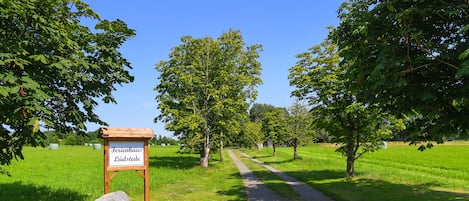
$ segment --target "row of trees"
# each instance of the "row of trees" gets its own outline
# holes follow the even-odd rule
[[[259,84],[260,65],[257,61],[259,45],[245,47],[239,32],[230,30],[218,39],[183,37],[181,45],[173,49],[169,59],[157,65],[160,82],[155,89],[158,93],[159,108],[163,111],[156,119],[167,123],[167,129],[174,131],[179,137],[201,153],[201,165],[206,167],[210,147],[219,147],[242,134],[240,140],[256,145],[268,139],[274,146],[289,140],[295,147],[295,135],[308,133],[308,126],[300,126],[301,118],[306,118],[317,133],[329,133],[332,141],[342,145],[336,150],[346,157],[347,164],[346,171],[349,178],[355,176],[354,161],[366,153],[377,150],[382,140],[393,137],[395,133],[404,132],[412,143],[430,140],[442,142],[444,138],[455,135],[467,136],[469,132],[467,121],[469,112],[469,97],[467,79],[469,75],[469,47],[468,43],[469,19],[469,4],[463,0],[447,2],[409,1],[392,0],[386,1],[374,1],[355,0],[344,2],[339,9],[340,25],[336,28],[329,28],[330,34],[322,43],[313,47],[307,52],[297,55],[298,63],[289,70],[290,85],[296,87],[291,96],[306,100],[310,109],[308,118],[294,113],[302,114],[303,110],[294,106],[289,110],[275,107],[253,119],[252,114],[258,112],[251,108],[251,119],[247,120],[246,113],[249,102],[255,98],[253,87]]]
[[[158,135],[153,138],[151,138],[149,143],[155,145],[178,145],[179,143],[176,139],[170,138],[172,137]]]
[[[308,115],[306,107],[298,103],[288,110],[262,104],[254,104],[249,115],[248,111],[250,106],[257,94],[255,87],[261,83],[260,75],[261,69],[258,59],[261,46],[257,45],[246,46],[239,31],[230,30],[216,39],[206,37],[197,39],[187,36],[181,38],[182,44],[174,48],[168,61],[163,61],[156,65],[156,69],[159,73],[159,84],[154,88],[158,93],[156,98],[161,114],[154,120],[165,122],[167,129],[172,131],[185,144],[185,148],[200,153],[200,166],[208,167],[210,152],[219,151],[221,160],[223,160],[222,150],[225,144],[243,143],[249,145],[262,144],[266,141],[271,142],[274,147],[284,143],[292,144],[296,149],[311,133]]]
[[[281,108],[266,104],[261,104],[257,103],[252,106],[249,111],[249,120],[243,128],[237,139],[236,144],[242,146],[257,147],[258,149],[265,144],[273,146],[273,155],[276,155],[276,146],[283,145],[292,146],[294,150],[293,158],[297,160],[298,156],[297,148],[308,143],[312,143],[315,138],[319,138],[312,126],[312,117],[308,111],[307,106],[298,101],[288,108]]]
[[[291,96],[306,100],[310,117],[304,119],[304,107],[286,109],[276,108],[251,120],[248,111],[257,94],[256,87],[261,84],[261,65],[258,60],[262,45],[246,45],[239,31],[230,30],[216,39],[208,37],[200,38],[182,37],[181,44],[173,49],[168,60],[156,65],[159,82],[155,89],[161,114],[154,119],[163,122],[186,146],[200,153],[200,164],[207,168],[210,152],[218,149],[222,154],[223,146],[241,140],[259,143],[262,139],[271,141],[275,145],[288,141],[292,144],[301,144],[299,135],[309,135],[309,127],[300,122],[311,121],[315,133],[328,133],[333,141],[344,145],[336,150],[347,157],[347,173],[350,178],[354,176],[354,161],[364,153],[376,150],[378,141],[404,129],[413,144],[423,140],[435,140],[439,142],[452,135],[469,136],[469,86],[467,82],[469,75],[469,3],[465,0],[456,0],[447,2],[418,0],[409,1],[397,0],[377,1],[351,0],[343,3],[338,12],[341,21],[338,27],[330,29],[329,37],[322,43],[299,55],[297,64],[290,68],[290,84],[296,87]],[[126,69],[131,69],[130,63],[119,52],[120,46],[136,33],[120,20],[110,21],[102,19],[80,0],[44,0],[40,1],[18,0],[14,1],[0,1],[0,111],[0,165],[7,165],[15,158],[23,158],[22,151],[23,144],[43,145],[46,137],[41,128],[49,128],[61,133],[84,133],[87,121],[107,126],[94,112],[99,100],[105,103],[115,103],[112,93],[116,85],[132,82],[133,78]],[[85,17],[96,23],[95,29],[79,24]]]
[[[315,121],[315,127],[324,129],[336,137],[332,138],[343,144],[337,151],[343,153],[347,159],[347,173],[349,178],[354,177],[354,161],[367,152],[375,150],[379,141],[395,132],[403,130],[411,144],[417,144],[423,141],[433,141],[442,142],[445,138],[453,136],[469,136],[468,116],[469,112],[469,86],[467,82],[469,75],[469,3],[463,0],[447,2],[390,0],[386,1],[345,1],[339,9],[340,25],[336,28],[330,28],[329,37],[322,43],[313,47],[307,52],[297,55],[299,60],[295,66],[290,69],[290,84],[296,87],[292,95],[309,101]],[[431,144],[421,144],[420,151],[432,146]]]
[[[89,132],[85,134],[71,133],[73,132],[65,133],[60,133],[56,131],[46,131],[44,132],[45,138],[41,140],[43,141],[40,143],[44,144],[55,143],[59,143],[65,145],[82,145],[86,143],[103,143],[103,139],[99,138],[99,134],[98,129],[97,131]]]
[[[45,138],[42,140],[42,144],[59,143],[65,145],[83,145],[86,143],[99,143],[103,144],[104,140],[101,138],[99,138],[99,130],[89,132],[85,134],[71,133],[60,133],[56,131],[44,131]],[[178,145],[179,143],[178,141],[170,137],[158,135],[150,139],[148,143],[155,145],[163,145],[161,144],[170,145]]]

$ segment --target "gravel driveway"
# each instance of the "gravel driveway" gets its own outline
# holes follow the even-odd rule
[[[228,150],[229,155],[237,166],[240,173],[243,179],[244,183],[247,193],[249,201],[285,201],[289,198],[284,198],[276,194],[276,193],[269,189],[259,180],[256,177],[233,152],[233,150]],[[249,156],[244,153],[240,153],[244,156],[263,166],[271,171],[292,186],[292,187],[304,200],[311,201],[332,201],[332,199],[324,195],[320,192],[314,189],[308,185],[302,182],[298,181],[294,178],[268,165]]]

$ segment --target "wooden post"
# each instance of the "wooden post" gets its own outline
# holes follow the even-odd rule
[[[109,150],[109,144],[108,140],[105,140],[104,143],[104,194],[106,194],[110,192],[110,183],[109,172],[107,169],[109,166],[109,154],[108,156]]]
[[[149,160],[148,156],[149,154],[148,141],[147,139],[144,143],[145,161],[145,167],[146,167],[144,171],[145,176],[144,177],[144,191],[145,201],[150,201],[150,190],[149,173]]]
[[[100,137],[104,139],[104,193],[106,194],[110,192],[110,182],[117,173],[118,171],[127,170],[135,170],[144,180],[144,195],[145,201],[150,201],[150,192],[149,169],[149,155],[148,140],[155,136],[151,129],[120,128],[100,128]],[[112,171],[112,176],[108,173]],[[143,173],[139,172],[143,170]]]

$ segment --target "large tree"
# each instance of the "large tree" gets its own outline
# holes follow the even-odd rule
[[[458,134],[469,135],[468,117],[469,111],[469,2],[465,0],[439,1],[419,0],[408,1],[398,0],[375,1],[363,0],[352,0],[344,3],[339,10],[340,24],[332,35],[341,50],[342,62],[349,65],[346,77],[350,80],[350,85],[360,98],[370,104],[378,103],[388,111],[398,115],[403,114],[408,118],[414,135],[410,136],[412,141],[425,140],[434,140],[441,141],[446,137]]]
[[[128,28],[124,22],[119,20],[113,21],[103,20],[84,3],[78,0],[16,0],[14,1],[0,1],[0,138],[0,165],[8,165],[13,158],[23,158],[22,147],[26,143],[36,146],[44,141],[39,139],[45,137],[40,128],[44,127],[54,129],[58,132],[66,133],[71,131],[78,132],[84,132],[86,122],[93,122],[102,125],[107,125],[93,112],[100,99],[106,103],[116,102],[111,93],[115,88],[115,84],[120,84],[132,82],[133,78],[126,69],[131,67],[129,62],[123,57],[119,51],[120,46],[130,37],[134,36],[135,31]],[[93,30],[79,22],[86,18],[97,24]]]
[[[249,105],[256,98],[257,92],[255,87],[261,83],[260,75],[261,71],[261,65],[257,60],[261,49],[260,45],[245,46],[245,43],[239,31],[230,30],[214,40],[210,37],[196,38],[189,36],[181,37],[182,44],[174,48],[170,54],[168,61],[162,61],[155,67],[159,74],[159,82],[155,89],[158,93],[156,99],[161,113],[154,120],[166,122],[166,128],[174,132],[184,143],[200,152],[200,163],[202,167],[207,167],[211,147],[216,139],[221,140],[231,138],[224,136],[239,132],[241,126],[241,122],[247,119]]]
[[[299,60],[295,66],[291,67],[289,77],[291,85],[297,87],[291,94],[301,99],[307,99],[311,107],[311,112],[315,118],[314,125],[317,129],[323,129],[329,133],[332,137],[331,141],[342,144],[336,151],[343,154],[346,158],[346,172],[348,178],[352,178],[355,174],[355,161],[365,153],[377,150],[383,139],[390,138],[394,131],[400,130],[404,128],[402,121],[400,121],[382,111],[375,105],[366,104],[360,101],[352,91],[348,90],[347,85],[348,81],[344,75],[347,71],[346,64],[339,64],[340,59],[337,46],[330,39],[326,39],[325,41],[318,45],[312,47],[309,51],[296,56]]]

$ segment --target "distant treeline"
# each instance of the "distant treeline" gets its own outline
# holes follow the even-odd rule
[[[42,139],[43,144],[46,145],[50,143],[57,143],[63,145],[83,145],[86,143],[98,143],[103,144],[104,140],[99,137],[99,130],[89,132],[85,134],[69,133],[62,133],[52,130],[50,131],[44,131],[45,139]],[[158,135],[153,138],[149,141],[150,144],[159,145],[163,144],[168,145],[176,145],[180,143],[178,141],[170,137]]]
[[[86,133],[87,134],[79,134],[71,132],[69,133],[63,133],[52,130],[50,131],[46,131],[44,132],[45,136],[45,139],[43,139],[44,144],[54,143],[58,143],[62,145],[83,145],[86,143],[99,143],[103,144],[104,140],[98,137],[99,133],[99,130],[94,131]]]
[[[178,145],[179,143],[179,141],[170,137],[158,135],[159,136],[156,136],[150,140],[150,144],[157,145],[163,145],[161,144],[168,145]]]

